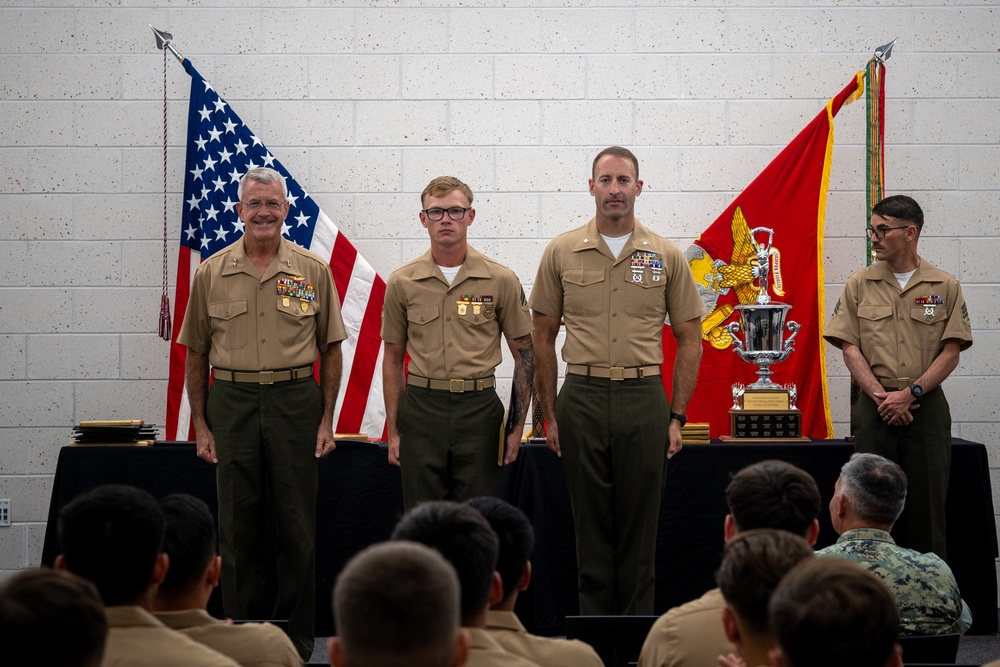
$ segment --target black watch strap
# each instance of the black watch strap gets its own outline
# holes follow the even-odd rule
[[[687,419],[686,415],[678,413],[673,413],[673,411],[670,415],[670,419],[679,421],[681,426],[683,427],[686,425]]]

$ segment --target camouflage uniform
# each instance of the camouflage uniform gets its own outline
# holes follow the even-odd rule
[[[881,530],[864,528],[845,531],[835,544],[818,551],[817,555],[842,557],[858,563],[883,580],[896,597],[900,611],[900,635],[919,635],[953,633],[964,633],[972,624],[972,615],[960,594],[953,573],[945,562],[933,553],[924,554],[896,545],[889,533]]]

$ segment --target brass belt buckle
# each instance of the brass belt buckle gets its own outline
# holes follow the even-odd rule
[[[906,377],[904,378],[897,378],[896,383],[897,384],[896,389],[901,390],[910,386],[911,382],[910,378]]]
[[[449,379],[449,391],[452,393],[465,393],[465,380],[461,379]]]
[[[262,385],[269,385],[274,384],[274,371],[260,371],[258,374],[258,383]]]
[[[609,372],[609,378],[614,381],[623,381],[625,378],[625,369],[622,365],[617,367],[610,367]]]

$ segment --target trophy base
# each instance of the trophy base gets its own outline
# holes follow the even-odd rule
[[[731,435],[719,437],[723,443],[743,443],[752,444],[773,442],[800,443],[811,442],[811,438],[801,436],[801,412],[797,409],[752,410],[742,409],[730,409]]]

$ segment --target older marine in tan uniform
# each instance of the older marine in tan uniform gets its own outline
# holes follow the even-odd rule
[[[850,275],[823,338],[842,350],[845,363],[862,391],[851,415],[856,451],[878,454],[899,464],[909,480],[906,507],[894,529],[898,544],[923,552],[933,551],[946,560],[945,503],[949,481],[951,457],[951,420],[949,404],[940,385],[958,365],[960,352],[972,345],[971,325],[959,282],[918,255],[917,246],[923,223],[923,213],[917,202],[903,194],[886,198],[874,206],[869,234],[878,262]]]
[[[596,204],[596,217],[580,228],[557,237],[546,247],[531,294],[538,358],[537,390],[545,413],[547,446],[562,455],[575,520],[581,614],[651,614],[653,610],[656,537],[666,458],[680,450],[686,408],[696,381],[701,353],[700,319],[706,312],[683,254],[675,245],[648,230],[635,219],[633,205],[642,188],[636,157],[625,148],[611,147],[596,156],[589,185]],[[678,345],[673,378],[673,394],[669,404],[660,377],[662,328],[668,316]],[[567,364],[566,378],[556,401],[555,339],[563,319],[567,336],[561,353]]]
[[[532,325],[522,287],[513,271],[468,246],[466,231],[475,218],[470,187],[451,176],[433,179],[422,193],[420,219],[429,234],[431,247],[425,254],[392,273],[386,287],[381,335],[384,341],[383,386],[389,443],[389,461],[401,466],[404,506],[408,509],[425,500],[460,500],[497,493],[501,464],[515,461],[523,432],[533,374]],[[504,450],[500,452],[500,436],[504,423],[504,405],[496,394],[494,370],[501,361],[500,338],[505,337],[514,359],[513,393]],[[410,360],[404,376],[404,358],[408,351]]]
[[[329,266],[315,255],[280,236],[289,205],[283,179],[274,169],[251,169],[240,183],[237,211],[246,228],[243,238],[205,260],[195,273],[187,313],[177,341],[187,346],[186,378],[199,457],[217,466],[220,545],[224,610],[229,617],[247,619],[288,618],[290,634],[302,656],[308,660],[314,643],[315,535],[318,458],[334,450],[333,418],[341,373],[340,341],[347,338]],[[272,490],[278,533],[278,590],[276,600],[268,600],[263,561],[265,484]],[[313,378],[316,356],[320,359],[320,385]],[[214,368],[214,383],[208,391],[209,364]]]

